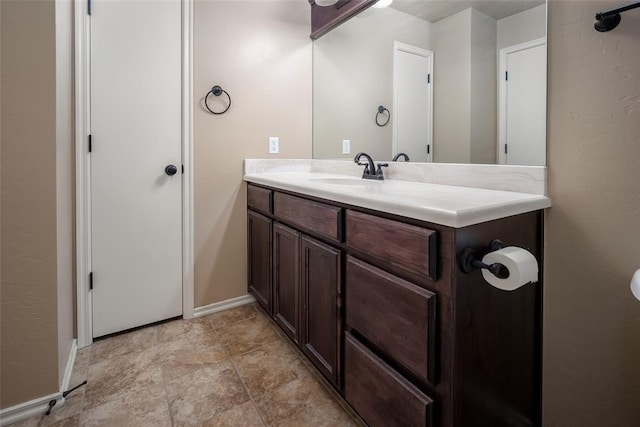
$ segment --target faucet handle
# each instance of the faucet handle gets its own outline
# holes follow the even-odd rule
[[[366,162],[363,163],[359,161],[358,160],[357,165],[364,166],[364,174],[366,174],[370,173],[369,168],[369,164],[370,163]]]
[[[382,180],[384,179],[382,168],[383,167],[387,167],[390,165],[387,163],[379,163],[378,162],[377,167],[375,174],[377,178],[377,179]]]

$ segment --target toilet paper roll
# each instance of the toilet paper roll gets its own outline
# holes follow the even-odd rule
[[[632,278],[630,286],[632,292],[636,299],[640,300],[640,269],[638,269],[634,274]]]
[[[489,265],[495,263],[500,263],[507,267],[509,271],[509,277],[505,279],[498,278],[486,269],[482,269],[482,275],[487,282],[499,289],[510,291],[514,290],[530,282],[538,282],[538,264],[535,256],[525,249],[518,247],[510,246],[487,254],[483,257],[482,262]]]

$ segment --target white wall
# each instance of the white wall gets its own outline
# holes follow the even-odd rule
[[[497,117],[497,51],[496,47],[497,27],[495,19],[472,9],[471,16],[471,59],[470,132],[470,162],[478,164],[491,164],[496,163]]]
[[[471,8],[436,22],[433,26],[434,36],[434,162],[445,162],[468,163],[470,159],[469,141],[470,137],[470,83],[471,66],[470,62],[471,18]]]
[[[437,22],[433,25],[434,31],[434,157],[435,162],[456,163],[495,163],[496,125],[496,20],[473,9],[469,8]]]
[[[352,158],[358,151],[365,151],[377,160],[390,160],[392,156],[391,147],[393,124],[391,120],[386,127],[378,127],[375,122],[377,108],[380,104],[391,110],[393,101],[393,42],[398,41],[426,49],[432,50],[430,23],[391,8],[378,9],[368,9],[314,42],[314,125],[313,158]],[[351,154],[342,155],[342,139],[351,139]]]
[[[544,4],[528,10],[502,19],[497,22],[497,47],[500,49],[543,37],[546,35],[547,18],[546,5]]]
[[[73,2],[69,0],[56,0],[55,18],[56,22],[56,189],[57,211],[57,266],[58,342],[58,383],[62,382],[74,335],[74,254],[74,169],[74,111],[73,88],[74,67],[73,38]]]

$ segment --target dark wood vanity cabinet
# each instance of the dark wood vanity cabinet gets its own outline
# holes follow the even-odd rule
[[[342,318],[339,308],[339,300],[342,286],[341,259],[341,250],[328,243],[339,241],[343,209],[256,186],[248,185],[249,290],[286,334],[333,385],[338,387],[340,378],[339,354],[342,336]],[[260,205],[262,213],[266,207],[269,218],[255,212],[256,205]],[[267,304],[263,295],[272,295],[272,304]],[[270,284],[272,289],[269,293],[262,288]],[[268,204],[265,191],[271,192]],[[308,234],[323,238],[324,242]],[[262,277],[262,283],[257,280],[258,275]]]
[[[461,228],[452,228],[260,186],[248,184],[249,290],[291,339],[363,419],[370,426],[427,426],[450,427],[485,426],[536,426],[541,424],[541,283],[530,283],[512,292],[499,290],[485,282],[479,270],[467,275],[460,270],[458,257],[467,246],[482,254],[488,252],[491,240],[500,239],[507,245],[525,248],[535,255],[542,266],[542,210]]]

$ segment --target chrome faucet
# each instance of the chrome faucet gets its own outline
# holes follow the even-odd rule
[[[367,154],[363,152],[359,152],[354,158],[354,162],[361,166],[365,166],[362,177],[364,179],[384,180],[382,169],[382,167],[388,167],[388,163],[378,163],[376,167],[372,158]],[[365,164],[360,162],[361,157],[365,157],[367,161]]]
[[[398,153],[393,157],[392,161],[398,161],[402,156],[404,159],[404,161],[409,162],[410,160],[409,156],[405,153],[402,152]]]

